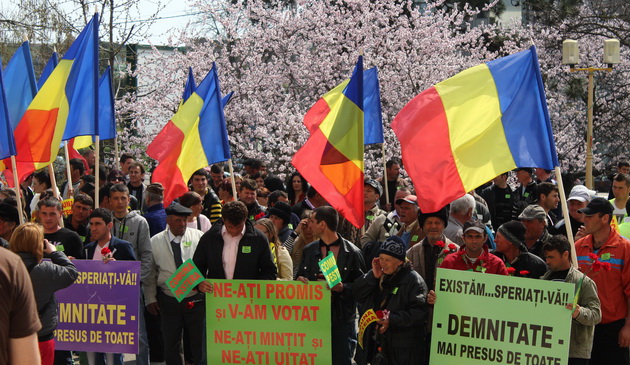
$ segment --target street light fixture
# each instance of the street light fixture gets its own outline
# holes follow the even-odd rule
[[[580,63],[578,41],[576,40],[567,40],[563,41],[562,58],[562,64],[570,66],[570,72],[584,71],[588,72],[588,88],[587,111],[587,136],[586,140],[587,144],[586,161],[586,179],[585,184],[589,189],[593,189],[594,184],[593,177],[593,153],[592,149],[593,145],[593,77],[595,71],[604,71],[611,72],[614,64],[620,64],[620,44],[618,39],[608,39],[604,41],[604,50],[603,63],[609,67],[603,68],[590,67],[580,68],[576,68],[575,65]]]

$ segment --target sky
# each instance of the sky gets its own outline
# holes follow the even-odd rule
[[[158,18],[148,30],[149,34],[148,40],[155,45],[161,45],[166,43],[168,30],[177,29],[182,29],[190,21],[194,19],[194,14],[198,11],[190,8],[188,0],[161,0],[165,5],[164,9],[160,11]],[[133,14],[134,20],[140,23],[149,18],[157,9],[156,1],[150,0],[140,0],[140,14]],[[16,0],[0,0],[0,8],[4,10],[10,10],[15,8]],[[132,42],[145,44],[148,43],[147,39],[133,39]],[[65,2],[57,0],[50,0],[54,2]]]

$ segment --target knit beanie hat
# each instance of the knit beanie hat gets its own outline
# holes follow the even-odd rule
[[[284,202],[277,202],[273,207],[268,210],[269,215],[274,215],[282,219],[283,220],[285,225],[290,223],[291,221],[291,213],[292,213],[290,205]]]
[[[406,256],[405,243],[400,237],[396,236],[390,236],[381,244],[379,254],[383,253],[398,259],[405,262]]]
[[[512,220],[503,224],[497,229],[497,233],[501,233],[508,241],[522,250],[524,249],[525,236],[526,228],[521,222]]]
[[[429,213],[423,213],[419,208],[418,213],[418,222],[420,227],[423,227],[425,222],[427,218],[432,217],[436,217],[442,219],[444,223],[445,228],[448,224],[449,216],[449,205],[448,205],[435,212]]]

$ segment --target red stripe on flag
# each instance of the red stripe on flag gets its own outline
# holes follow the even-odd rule
[[[308,130],[309,130],[310,134],[314,133],[330,111],[330,107],[324,98],[320,98],[309,110],[304,117],[303,123]]]
[[[412,180],[418,197],[419,206],[423,212],[435,212],[466,193],[451,150],[448,121],[441,98],[436,89],[431,87],[414,98],[397,114],[392,123],[392,128],[400,141],[404,166]]]
[[[147,154],[160,162],[154,171],[152,177],[152,181],[161,183],[164,187],[164,205],[167,206],[175,199],[179,197],[188,191],[187,181],[184,181],[182,173],[177,165],[177,161],[180,156],[185,135],[175,124],[169,121],[147,149]]]

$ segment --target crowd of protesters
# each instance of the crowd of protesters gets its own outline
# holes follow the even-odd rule
[[[35,172],[20,185],[22,207],[18,207],[14,189],[0,189],[0,245],[0,288],[6,292],[0,294],[0,347],[8,349],[0,354],[0,363],[73,364],[78,356],[82,365],[123,364],[123,354],[75,353],[55,350],[53,334],[57,321],[54,292],[72,284],[78,275],[72,259],[141,261],[141,304],[147,311],[140,311],[138,365],[160,362],[168,364],[207,364],[204,342],[204,294],[214,291],[210,282],[203,282],[180,304],[166,286],[166,281],[184,261],[191,259],[207,279],[222,279],[324,281],[318,262],[330,253],[334,255],[343,280],[331,289],[332,364],[428,364],[433,311],[441,303],[435,292],[436,268],[470,271],[470,275],[487,274],[519,276],[532,279],[583,283],[578,303],[567,305],[567,317],[572,317],[568,364],[630,364],[630,241],[626,238],[630,232],[630,163],[620,162],[607,200],[582,185],[573,185],[567,198],[568,216],[562,216],[558,186],[547,169],[521,168],[499,175],[489,183],[434,212],[422,212],[411,183],[402,177],[400,160],[388,160],[383,175],[364,180],[365,224],[360,229],[351,225],[296,171],[283,180],[274,176],[260,159],[245,159],[241,173],[230,176],[219,163],[194,172],[189,181],[190,190],[166,207],[161,182],[147,181],[145,167],[130,155],[122,155],[119,168],[101,169],[97,187],[88,150],[85,161],[70,160],[72,184],[63,183],[57,194],[46,170]],[[356,320],[370,308],[383,315],[366,330],[363,347],[357,347]],[[607,268],[594,276],[589,269],[595,256]],[[59,199],[73,197],[72,212],[65,216]],[[99,208],[94,209],[95,189],[99,189]],[[115,248],[112,255],[102,255],[104,247]],[[572,266],[572,251],[576,253],[578,267]],[[20,226],[20,215],[29,222]],[[234,177],[237,191],[231,190]],[[248,254],[241,254],[244,243]]]

